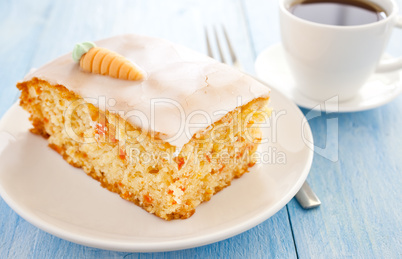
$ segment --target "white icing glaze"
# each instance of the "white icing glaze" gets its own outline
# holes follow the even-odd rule
[[[145,79],[140,81],[132,81],[116,79],[106,76],[84,72],[80,69],[79,64],[74,62],[70,53],[60,57],[26,76],[24,80],[29,80],[35,77],[45,80],[52,84],[59,84],[76,93],[100,108],[104,110],[101,100],[106,98],[106,109],[116,111],[134,125],[140,126],[144,129],[162,133],[166,141],[180,149],[188,142],[193,133],[220,119],[226,113],[258,97],[268,96],[270,91],[268,87],[235,69],[189,49],[172,43],[162,39],[135,35],[122,35],[98,41],[97,46],[104,47],[114,51],[133,61],[145,71],[146,75]]]

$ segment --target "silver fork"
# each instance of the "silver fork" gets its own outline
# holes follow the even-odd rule
[[[227,61],[223,53],[223,52],[219,39],[218,33],[216,28],[214,25],[214,34],[216,42],[218,49],[218,53],[219,57],[214,59],[221,60],[223,64],[224,63],[229,64],[233,64],[231,65],[241,70],[243,69],[237,58],[230,41],[227,33],[225,27],[222,26],[222,28],[225,40],[225,44],[226,44],[230,54],[231,62],[227,62]],[[214,58],[209,38],[208,33],[207,27],[205,27],[205,34],[208,52],[208,55],[213,58]]]
[[[218,60],[222,61],[222,63],[230,64],[242,71],[242,67],[237,58],[230,41],[228,35],[224,26],[222,26],[223,35],[225,40],[221,41],[217,31],[217,29],[214,25],[213,29],[214,31],[214,36],[216,43],[218,51],[218,57],[214,57],[209,36],[207,27],[205,27],[205,34],[208,54],[209,56]],[[306,180],[295,196],[297,200],[303,209],[311,209],[320,206],[321,202],[317,196],[310,187]],[[228,62],[223,52],[222,46],[227,46],[230,56],[229,54],[231,60]]]

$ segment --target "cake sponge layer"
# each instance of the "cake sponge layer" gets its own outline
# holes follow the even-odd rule
[[[190,140],[180,151],[163,139],[164,135],[157,132],[148,132],[127,122],[119,113],[100,109],[80,96],[61,85],[52,85],[46,81],[35,78],[17,85],[22,92],[20,99],[21,106],[31,114],[30,119],[33,125],[32,132],[47,138],[50,147],[60,153],[67,162],[74,166],[82,168],[88,175],[100,182],[102,186],[154,214],[166,220],[190,217],[201,202],[207,201],[217,192],[230,185],[231,181],[247,172],[248,168],[254,165],[253,154],[261,140],[261,131],[258,124],[266,120],[269,113],[267,107],[268,98],[264,97],[258,98],[229,112],[216,122],[192,135]]]

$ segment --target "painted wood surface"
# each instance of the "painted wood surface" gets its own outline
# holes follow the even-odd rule
[[[368,111],[342,114],[324,114],[309,120],[316,146],[323,148],[329,147],[321,156],[316,153],[308,181],[323,203],[319,209],[304,211],[294,199],[287,205],[297,252],[300,258],[402,258],[402,190],[402,178],[401,174],[402,164],[402,116],[402,96],[382,107]],[[267,46],[280,40],[278,12],[272,12],[276,5],[275,1],[253,1],[246,1],[246,15],[249,19],[251,38],[257,54]],[[402,56],[402,31],[395,31],[389,43],[388,52],[396,56]],[[338,136],[327,131],[331,121],[337,123]],[[307,109],[301,109],[306,114],[312,114]],[[402,6],[402,1],[398,1],[399,6]]]
[[[57,258],[61,257],[156,258],[212,258],[216,257],[237,258],[340,258],[344,257],[363,258],[400,258],[402,254],[402,197],[401,193],[402,149],[402,96],[391,103],[370,111],[346,114],[323,114],[309,121],[313,132],[316,145],[324,149],[323,154],[315,156],[309,182],[324,204],[318,209],[305,211],[293,200],[275,215],[256,227],[244,233],[224,241],[202,247],[173,252],[144,254],[115,252],[86,247],[62,240],[38,229],[21,218],[0,199],[0,258]],[[18,93],[15,84],[33,67],[39,67],[50,60],[71,50],[74,43],[86,40],[94,40],[122,33],[136,33],[165,38],[206,54],[204,27],[222,24],[226,27],[241,62],[247,72],[254,73],[253,63],[258,53],[271,44],[280,41],[277,6],[274,0],[217,0],[199,1],[193,0],[155,1],[53,1],[49,0],[35,1],[4,1],[0,2],[0,76],[0,117],[14,103]],[[395,31],[389,46],[389,52],[394,55],[402,55],[402,32]],[[326,130],[333,127],[334,122],[339,134]],[[311,111],[303,110],[306,115],[311,116]]]

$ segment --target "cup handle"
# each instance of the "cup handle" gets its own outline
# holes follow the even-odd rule
[[[397,57],[399,58],[395,58],[384,60],[382,60],[377,67],[376,71],[377,73],[381,73],[388,72],[400,69],[402,68],[402,57]],[[396,19],[395,27],[402,29],[402,17],[400,14]]]

